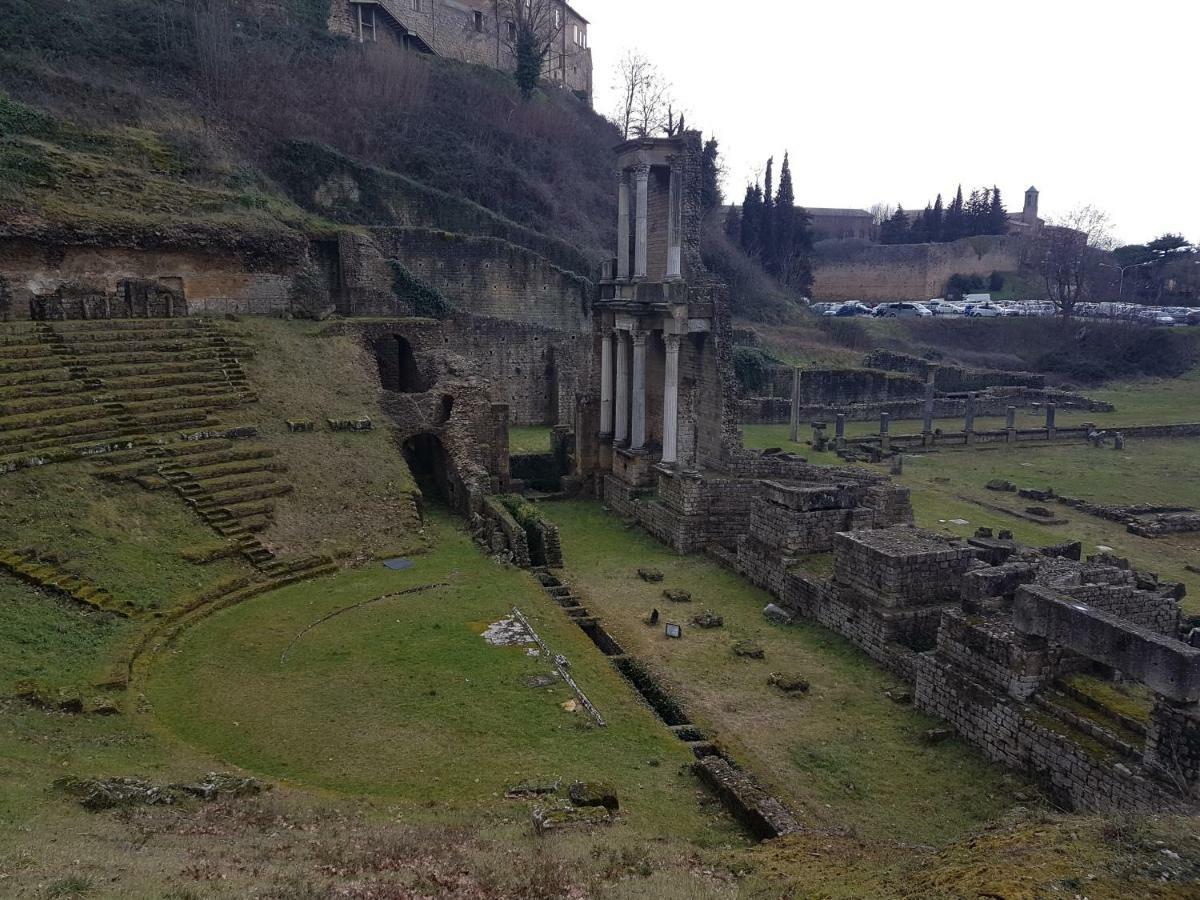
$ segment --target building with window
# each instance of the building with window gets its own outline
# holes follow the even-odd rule
[[[511,45],[517,33],[516,15],[531,15],[553,37],[542,78],[559,85],[592,103],[592,62],[588,39],[588,21],[564,0],[331,0],[329,30],[362,42],[429,53],[512,72],[515,66]],[[518,5],[524,5],[524,13],[518,13]]]

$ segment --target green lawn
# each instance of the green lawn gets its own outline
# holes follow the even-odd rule
[[[520,454],[545,453],[551,450],[550,439],[551,427],[540,426],[513,426],[509,428],[510,454]]]
[[[1117,383],[1105,388],[1083,391],[1087,396],[1112,403],[1116,410],[1107,413],[1065,409],[1057,410],[1056,425],[1066,426],[1092,422],[1102,427],[1157,424],[1200,422],[1200,370],[1196,370],[1178,379],[1146,379]],[[745,445],[749,448],[789,447],[790,425],[743,425]],[[846,433],[850,438],[878,434],[879,419],[846,422]],[[1028,409],[1017,409],[1017,428],[1037,428],[1045,425],[1044,413]],[[891,434],[912,434],[921,432],[921,419],[892,419]],[[1000,417],[976,417],[975,430],[1003,430],[1006,418]],[[945,432],[961,432],[964,424],[963,418],[935,419],[934,427]],[[811,440],[812,430],[807,421],[802,423],[801,443]],[[832,419],[826,434],[832,435]]]
[[[622,798],[622,812],[631,827],[653,833],[669,826],[674,835],[694,839],[731,838],[732,822],[697,806],[694,777],[680,772],[692,755],[648,712],[600,653],[525,572],[499,567],[458,530],[441,520],[433,525],[438,545],[408,570],[394,573],[380,565],[327,580],[291,587],[216,615],[188,632],[151,679],[147,695],[158,716],[180,737],[229,763],[294,784],[420,806],[476,809],[495,803],[500,813],[513,807],[500,801],[507,785],[526,779],[551,776],[612,781]],[[560,705],[574,696],[564,683],[531,689],[525,679],[552,669],[547,660],[526,655],[524,648],[496,648],[480,637],[488,624],[508,615],[513,605],[520,605],[555,652],[568,655],[576,679],[610,723],[601,729],[583,712],[566,712]],[[376,603],[323,623],[297,641],[284,662],[280,655],[299,631],[334,610],[409,587],[447,581],[448,587]],[[252,691],[230,691],[229,685],[253,685]]]
[[[884,840],[903,835],[905,841],[941,843],[994,818],[1012,805],[1012,779],[958,740],[927,747],[920,738],[935,720],[886,699],[883,691],[897,681],[841,637],[809,623],[784,628],[767,624],[760,611],[772,598],[703,556],[680,557],[640,531],[631,531],[592,502],[548,503],[546,513],[561,528],[568,580],[627,651],[649,662],[680,698],[695,722],[716,732],[735,758],[799,808],[804,819],[830,828],[850,828],[866,839]],[[775,671],[800,673],[813,684],[802,700],[784,696],[766,682]],[[641,620],[656,606],[665,620],[684,623],[684,640],[666,640],[662,627],[649,627]],[[745,637],[760,640],[767,653],[763,661],[733,656],[732,643]],[[725,618],[725,628],[705,631],[689,626],[691,616],[708,607]],[[667,575],[663,584],[647,584],[635,575],[640,566],[658,567]],[[693,602],[677,605],[662,598],[664,587],[691,591]]]

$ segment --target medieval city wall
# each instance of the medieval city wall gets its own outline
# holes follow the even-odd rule
[[[943,295],[946,282],[954,274],[988,276],[994,271],[1008,272],[1018,270],[1020,263],[1020,238],[1013,236],[980,236],[947,243],[908,245],[882,245],[856,241],[831,241],[818,244],[813,259],[814,284],[811,299],[818,301],[862,300],[866,301],[925,300]]]

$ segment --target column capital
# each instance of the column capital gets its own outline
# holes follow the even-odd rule
[[[637,179],[647,179],[651,170],[651,166],[647,163],[644,163],[631,167],[628,171],[632,173]]]
[[[629,332],[633,343],[635,347],[640,347],[644,345],[649,334],[649,331],[634,328]]]
[[[664,331],[663,338],[667,352],[672,353],[678,353],[680,346],[680,335],[671,333],[665,333]]]
[[[627,184],[630,170],[624,169],[614,170],[613,175],[619,185]]]

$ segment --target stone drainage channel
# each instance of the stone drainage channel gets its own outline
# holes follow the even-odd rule
[[[771,796],[717,746],[713,739],[692,723],[678,702],[659,685],[647,668],[636,659],[628,655],[566,584],[546,567],[536,567],[531,570],[549,597],[554,600],[612,663],[625,680],[633,687],[676,738],[684,742],[697,758],[692,771],[714,792],[733,816],[757,839],[764,840],[800,831],[800,824],[781,802]]]

